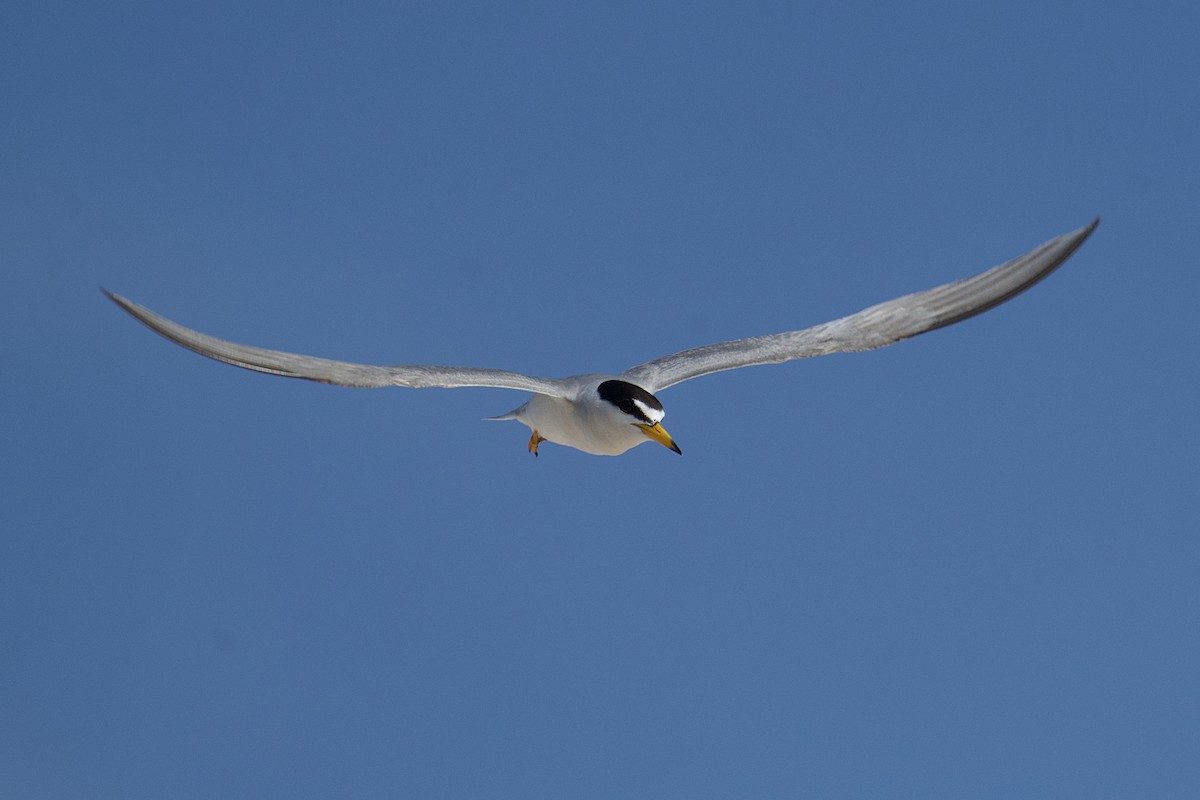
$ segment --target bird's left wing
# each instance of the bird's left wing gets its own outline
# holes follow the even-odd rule
[[[512,389],[556,396],[568,396],[570,387],[566,381],[494,369],[424,365],[378,366],[346,362],[243,345],[212,337],[173,322],[127,299],[104,289],[105,294],[139,321],[169,340],[210,358],[240,367],[266,373],[352,387],[375,388],[390,386],[421,388],[491,387]]]
[[[1089,225],[1056,238],[1026,254],[969,278],[894,299],[839,319],[797,331],[735,340],[686,350],[635,366],[624,373],[625,378],[653,393],[683,381],[720,371],[760,364],[775,363],[833,353],[870,350],[967,319],[1014,297],[1054,271],[1083,243],[1100,222],[1098,218]]]

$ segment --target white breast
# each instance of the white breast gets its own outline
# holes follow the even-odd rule
[[[597,455],[620,455],[635,446],[649,440],[629,419],[611,404],[601,401],[593,389],[584,388],[577,400],[535,394],[527,403],[514,411],[512,417],[529,427],[547,440],[561,445],[573,447],[587,453]]]

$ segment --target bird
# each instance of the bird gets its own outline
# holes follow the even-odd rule
[[[883,302],[847,316],[799,330],[726,341],[688,349],[642,363],[619,374],[584,374],[561,378],[540,377],[499,369],[426,365],[381,366],[346,362],[238,344],[189,329],[102,287],[102,291],[129,314],[163,337],[209,358],[254,371],[349,387],[496,387],[532,393],[521,406],[489,420],[515,420],[531,429],[527,450],[537,456],[540,444],[546,441],[596,455],[617,456],[644,442],[655,442],[681,455],[682,450],[661,424],[666,412],[656,394],[681,382],[722,371],[837,353],[872,350],[968,319],[1005,302],[1048,276],[1076,251],[1100,223],[1097,217],[1090,224],[1048,241],[1025,254],[973,276]]]

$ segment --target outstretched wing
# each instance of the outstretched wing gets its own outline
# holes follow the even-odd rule
[[[566,381],[531,376],[509,371],[492,369],[423,365],[378,366],[346,362],[249,346],[218,339],[180,325],[105,289],[105,294],[139,321],[169,340],[210,358],[244,368],[277,375],[351,387],[375,388],[393,386],[419,388],[498,387],[556,396],[569,394]]]
[[[1083,243],[1100,222],[1097,218],[1091,224],[1052,240],[1026,254],[970,278],[894,299],[839,319],[797,331],[740,339],[690,349],[637,365],[623,373],[628,380],[654,393],[683,381],[720,371],[835,353],[870,350],[967,319],[1020,294],[1055,270]]]

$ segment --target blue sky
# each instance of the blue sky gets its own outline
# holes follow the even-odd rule
[[[36,3],[10,9],[0,32],[0,299],[3,504],[0,513],[0,796],[25,798],[590,797],[1162,797],[1200,793],[1200,621],[1196,298],[1200,292],[1200,57],[1194,4],[676,4],[218,3]],[[499,390],[350,390],[256,375],[199,358],[155,337],[102,298],[100,284],[198,329],[248,343],[357,361],[494,366],[547,375],[616,370],[691,345],[806,326],[992,266],[1101,215],[1101,228],[1063,269],[1025,295],[977,319],[880,351],[718,374],[664,391],[668,427],[686,455],[647,445],[614,460],[545,445],[535,461],[522,426],[479,422],[522,398]]]

